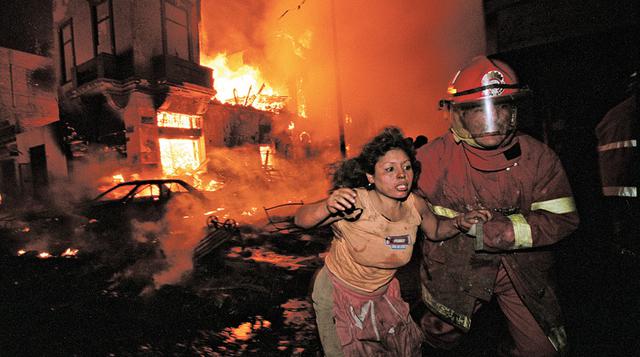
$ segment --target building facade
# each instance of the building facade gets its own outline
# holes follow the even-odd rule
[[[59,87],[60,117],[66,128],[65,149],[73,167],[75,162],[99,158],[117,160],[124,166],[133,166],[164,174],[173,174],[180,170],[194,170],[205,161],[206,151],[203,130],[204,115],[214,94],[211,69],[199,65],[199,42],[200,0],[71,0],[54,2],[54,47],[53,56]]]
[[[6,48],[0,48],[0,194],[9,200],[22,196],[44,196],[48,185],[53,181],[67,177],[67,166],[60,142],[57,137],[58,107],[51,58]]]

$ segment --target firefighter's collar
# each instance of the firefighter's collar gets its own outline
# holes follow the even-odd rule
[[[468,161],[473,168],[482,171],[497,171],[504,170],[516,165],[521,155],[521,150],[518,138],[516,135],[507,146],[490,150],[482,149],[470,145],[465,142],[461,142]]]

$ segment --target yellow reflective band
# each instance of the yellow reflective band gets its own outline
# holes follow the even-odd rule
[[[637,187],[631,186],[626,187],[624,186],[607,186],[602,188],[603,194],[606,196],[632,197],[637,197]]]
[[[631,147],[636,147],[638,142],[634,139],[630,140],[628,140],[613,142],[608,144],[600,145],[596,148],[599,152],[616,149],[626,148]]]
[[[557,214],[561,214],[568,213],[576,211],[575,203],[573,197],[563,197],[560,198],[544,201],[532,203],[531,208],[532,211],[539,210],[545,210]]]
[[[449,218],[453,218],[460,214],[460,213],[457,212],[451,209],[445,207],[433,205],[429,203],[428,205],[431,211],[435,214],[439,216],[441,216]]]
[[[466,332],[468,332],[470,328],[471,324],[471,318],[437,302],[433,297],[424,284],[421,284],[422,299],[424,303],[432,308],[439,315],[443,317],[462,329]]]
[[[515,239],[514,245],[514,249],[525,248],[530,248],[533,244],[532,239],[531,228],[522,214],[515,214],[507,216],[511,221],[513,226],[514,233]]]
[[[568,341],[566,333],[564,326],[561,326],[553,328],[549,331],[548,337],[554,348],[559,352],[565,350]]]

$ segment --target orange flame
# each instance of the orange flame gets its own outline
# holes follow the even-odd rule
[[[158,127],[167,127],[189,129],[200,129],[202,125],[202,117],[198,115],[191,115],[179,113],[175,113],[163,111],[157,111],[157,123]]]
[[[260,316],[256,316],[256,321],[253,323],[249,322],[245,322],[241,324],[235,328],[231,327],[225,328],[222,334],[226,336],[225,342],[232,343],[240,341],[246,341],[253,337],[253,336],[258,330],[271,327],[271,321],[265,320]]]
[[[258,68],[242,63],[241,55],[234,55],[233,58],[228,57],[226,53],[219,53],[213,58],[203,55],[201,61],[201,65],[206,66],[213,69],[214,88],[217,92],[215,98],[224,103],[239,105],[250,106],[260,110],[271,111],[276,113],[283,109],[287,99],[287,95],[281,95],[267,84]],[[233,66],[228,63],[233,59],[239,65]]]
[[[175,139],[159,138],[160,152],[163,174],[169,176],[173,176],[196,171],[202,164],[200,157],[200,144],[198,140],[188,139]]]
[[[297,113],[299,117],[303,118],[307,118],[307,111],[306,98],[303,91],[303,86],[302,79],[300,79],[297,83],[297,100],[298,104]]]
[[[259,149],[260,151],[261,162],[263,167],[264,168],[269,169],[267,168],[272,168],[274,165],[274,156],[275,150],[269,145],[260,145]]]
[[[80,250],[72,248],[68,248],[59,256],[64,257],[68,257],[77,256],[77,255],[79,251]]]

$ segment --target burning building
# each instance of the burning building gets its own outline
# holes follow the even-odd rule
[[[56,3],[53,20],[56,32],[54,43],[54,58],[59,81],[60,117],[65,126],[64,141],[72,170],[76,163],[92,160],[113,160],[135,172],[146,171],[147,175],[178,176],[207,170],[207,150],[213,147],[230,147],[250,144],[257,145],[255,159],[261,158],[263,165],[269,166],[268,154],[275,150],[274,141],[283,142],[291,132],[284,129],[272,136],[274,116],[282,107],[286,97],[276,95],[263,83],[252,84],[246,75],[239,79],[249,85],[248,91],[233,83],[226,84],[230,76],[211,60],[200,66],[200,0],[132,1],[94,1],[72,0]],[[213,80],[221,82],[215,87],[233,94],[216,97]]]
[[[56,2],[54,10],[54,25],[57,32],[54,42],[56,69],[60,81],[59,94],[62,121],[67,125],[65,140],[67,153],[73,162],[87,156],[88,151],[102,158],[114,158],[123,164],[170,175],[180,169],[194,170],[205,161],[205,142],[203,134],[203,118],[213,94],[211,69],[199,65],[199,40],[200,2],[184,0],[142,1],[90,1],[73,1]]]

